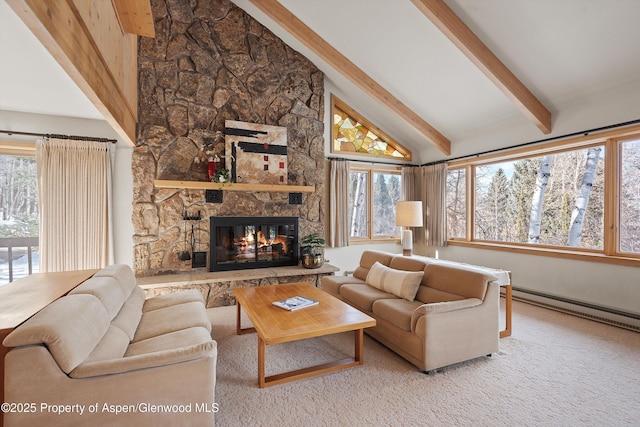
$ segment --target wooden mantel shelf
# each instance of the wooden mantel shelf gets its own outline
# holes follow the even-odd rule
[[[156,188],[198,189],[207,190],[243,191],[270,192],[304,192],[311,193],[315,191],[315,186],[291,185],[252,184],[204,182],[194,181],[156,180],[155,179],[154,184]]]

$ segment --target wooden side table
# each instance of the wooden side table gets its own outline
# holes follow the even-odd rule
[[[509,284],[504,286],[505,290],[505,313],[506,321],[504,330],[500,331],[500,338],[511,336],[512,330],[512,286],[510,281]],[[512,274],[509,274],[510,279]]]

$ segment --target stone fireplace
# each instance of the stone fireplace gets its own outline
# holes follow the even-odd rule
[[[180,254],[190,249],[186,243],[183,213],[202,211],[203,221],[194,224],[203,243],[198,250],[210,253],[211,236],[208,218],[250,215],[258,217],[297,217],[300,235],[324,232],[325,161],[324,156],[324,75],[314,64],[290,47],[229,0],[201,0],[194,2],[167,0],[151,0],[156,38],[140,37],[138,49],[139,93],[138,135],[132,159],[134,193],[133,212],[135,272],[138,277],[190,273],[206,273],[211,270],[212,256],[204,268],[192,268],[190,261],[181,260]],[[155,187],[155,180],[207,181],[207,152],[225,158],[224,132],[226,120],[287,127],[287,184],[314,186],[315,192],[303,194],[301,204],[289,203],[289,192],[225,191],[222,203],[207,203],[204,190]]]
[[[298,265],[298,217],[215,217],[211,216],[210,221],[211,238],[210,247],[210,271],[222,271],[259,268]]]

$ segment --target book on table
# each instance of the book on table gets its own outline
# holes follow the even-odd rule
[[[301,296],[296,296],[279,301],[275,301],[271,304],[290,311],[294,311],[300,309],[316,305],[318,304],[318,301]]]

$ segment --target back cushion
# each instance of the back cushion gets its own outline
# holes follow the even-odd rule
[[[109,314],[111,319],[115,317],[121,309],[125,301],[125,297],[117,281],[111,277],[92,277],[69,292],[69,294],[89,294],[93,295],[100,300]]]
[[[359,265],[354,271],[353,276],[364,281],[367,277],[370,268],[377,262],[388,267],[394,255],[393,254],[381,251],[367,250],[362,253]]]
[[[145,300],[145,293],[141,288],[137,287],[132,294],[124,304],[122,308],[115,318],[112,320],[111,325],[116,327],[123,331],[128,336],[129,340],[132,340],[134,336],[141,319],[143,311],[142,310]]]
[[[435,264],[431,264],[426,266],[424,273],[423,285],[432,288],[446,292],[455,294],[470,298],[484,299],[488,281],[497,280],[495,275],[468,270],[463,267],[454,267]]]
[[[425,286],[420,286],[415,299],[427,304],[431,303],[446,302],[459,300],[466,299],[464,296],[451,293]]]
[[[63,297],[50,304],[25,322],[8,335],[2,343],[7,347],[15,347],[27,345],[45,344],[62,371],[69,373],[87,358],[101,340],[109,328],[110,322],[109,315],[102,304],[95,296],[87,294],[76,294]]]
[[[112,325],[108,330],[103,338],[84,361],[83,364],[105,360],[115,359],[123,357],[127,349],[131,339],[120,329]]]
[[[394,256],[388,266],[394,269],[409,271],[424,271],[427,264],[423,261],[410,258],[402,256]]]
[[[112,277],[117,281],[121,288],[125,297],[127,299],[137,285],[135,275],[131,267],[125,264],[113,264],[99,270],[93,277]]]

